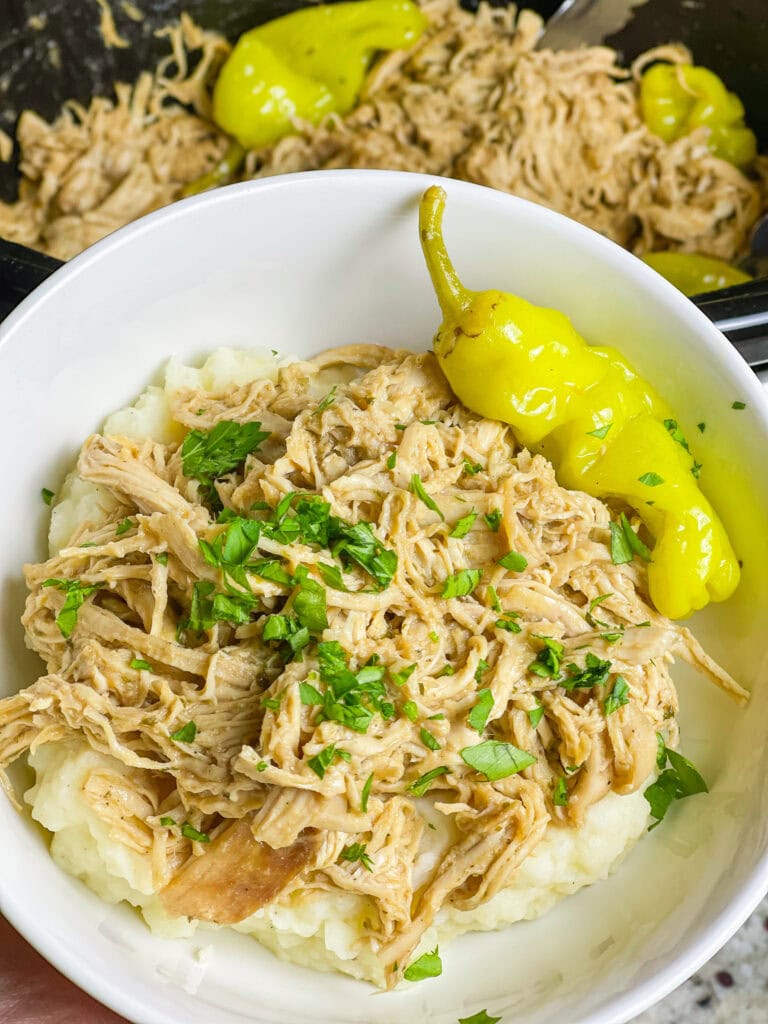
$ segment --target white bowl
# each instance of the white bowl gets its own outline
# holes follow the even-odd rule
[[[565,901],[544,919],[458,940],[444,952],[444,976],[382,997],[363,984],[282,963],[245,935],[201,932],[192,940],[160,941],[127,908],[107,906],[50,861],[42,833],[0,798],[0,910],[51,962],[90,993],[137,1024],[389,1024],[418,1021],[449,1024],[484,1007],[508,1024],[616,1024],[627,1021],[684,980],[731,935],[768,889],[766,646],[768,502],[768,407],[758,382],[721,335],[683,296],[631,255],[584,227],[528,202],[470,184],[449,181],[446,228],[449,247],[469,287],[500,287],[566,312],[591,342],[617,345],[669,400],[704,466],[702,483],[716,502],[744,563],[744,580],[735,598],[696,617],[695,630],[710,651],[755,692],[749,709],[738,710],[713,687],[680,671],[683,747],[710,782],[712,794],[681,802],[611,878]],[[5,639],[0,656],[0,693],[9,694],[35,679],[40,663],[24,650],[19,619],[23,602],[22,561],[42,557],[45,519],[39,488],[57,485],[80,444],[108,412],[132,400],[173,353],[189,361],[220,345],[259,346],[308,355],[328,346],[365,341],[418,348],[428,347],[439,317],[420,252],[416,224],[417,199],[431,179],[400,172],[343,171],[302,174],[237,185],[180,203],[113,234],[61,269],[14,312],[0,332],[0,435],[4,440],[4,499],[0,507],[1,618]],[[742,412],[731,409],[734,399],[748,403]]]

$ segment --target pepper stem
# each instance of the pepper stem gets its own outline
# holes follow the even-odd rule
[[[446,318],[455,313],[466,305],[468,298],[468,291],[462,284],[448,255],[442,232],[442,222],[446,199],[446,193],[442,187],[433,185],[426,190],[420,202],[419,215],[419,227],[421,243],[428,270],[443,314]]]

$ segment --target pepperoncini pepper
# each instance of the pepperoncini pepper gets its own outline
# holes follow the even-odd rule
[[[739,581],[739,567],[723,526],[695,480],[698,470],[666,404],[614,348],[589,346],[562,312],[536,306],[516,296],[498,291],[471,292],[461,284],[445,248],[441,229],[445,191],[434,185],[423,195],[420,211],[420,234],[426,262],[445,319],[434,338],[434,349],[441,367],[458,398],[475,413],[509,423],[520,442],[552,459],[562,485],[603,498],[619,498],[636,510],[655,542],[648,570],[650,596],[660,612],[672,618],[684,617],[712,600],[728,598]]]
[[[671,142],[702,126],[709,128],[708,146],[715,155],[739,167],[745,167],[754,161],[757,152],[756,137],[744,124],[744,108],[739,98],[728,90],[718,76],[706,68],[684,64],[660,64],[652,65],[643,75],[640,86],[640,101],[643,118],[650,130],[667,142]]]
[[[427,18],[411,0],[358,0],[303,9],[264,24],[241,36],[219,74],[213,92],[213,119],[246,149],[270,145],[293,130],[296,120],[317,124],[329,113],[347,113],[356,105],[373,53],[407,47],[417,40],[427,24]]]
[[[686,295],[690,296],[743,283],[753,279],[749,275],[723,261],[697,254],[664,251],[648,253],[642,257],[643,261],[655,270]]]

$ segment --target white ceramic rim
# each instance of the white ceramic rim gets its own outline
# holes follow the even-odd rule
[[[154,232],[176,218],[188,216],[194,209],[238,200],[241,195],[290,188],[294,182],[318,182],[330,178],[343,178],[351,183],[362,178],[378,178],[383,185],[392,178],[411,180],[415,192],[441,180],[433,176],[408,172],[352,169],[301,172],[234,184],[173,203],[117,230],[65,264],[30,294],[0,325],[0,355],[9,335],[23,329],[26,320],[35,315],[53,293],[87,270],[92,264],[141,235]],[[627,1024],[685,982],[730,939],[768,893],[768,852],[767,848],[729,906],[702,930],[698,938],[667,963],[654,977],[618,996],[597,1011],[567,1024]],[[674,288],[622,247],[577,222],[547,208],[485,186],[451,179],[450,190],[485,194],[482,202],[514,203],[535,206],[541,219],[558,222],[561,231],[591,236],[591,244],[604,247],[616,262],[631,265],[635,274],[645,275],[652,287],[665,289],[680,304],[684,303],[712,359],[726,362],[742,378],[745,397],[757,411],[768,434],[768,397],[752,371],[707,317]],[[135,1024],[182,1024],[168,1015],[150,1015],[146,1006],[133,999],[131,992],[90,973],[86,962],[62,941],[56,941],[10,892],[3,890],[0,878],[0,913],[47,961],[89,995]]]

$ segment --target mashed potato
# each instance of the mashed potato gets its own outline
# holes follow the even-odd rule
[[[153,886],[151,859],[119,842],[83,796],[84,779],[96,769],[121,773],[121,763],[95,751],[83,742],[71,740],[43,746],[29,757],[38,781],[26,795],[34,817],[52,834],[51,854],[62,869],[77,877],[109,904],[125,901],[140,909],[151,929],[165,936],[185,936],[195,931],[196,921],[168,917]],[[611,793],[591,808],[579,830],[549,825],[544,838],[518,869],[513,884],[472,912],[445,907],[420,942],[418,953],[470,930],[493,930],[520,920],[540,917],[564,896],[609,875],[644,831],[649,808],[641,790],[623,798]],[[366,898],[353,893],[295,895],[287,904],[263,908],[234,927],[254,937],[280,957],[319,970],[336,970],[381,984],[384,968],[368,946],[361,954],[357,941],[364,936]],[[140,438],[149,436],[164,443],[179,439],[183,431],[170,417],[168,395],[178,388],[194,387],[217,392],[260,376],[275,376],[280,360],[262,353],[219,349],[197,370],[170,361],[163,387],[149,387],[132,407],[116,412],[106,420],[105,431]],[[102,488],[86,482],[72,472],[63,486],[52,514],[49,543],[54,554],[82,521],[100,522],[114,509],[114,499]],[[425,876],[449,840],[445,818],[424,801],[423,811],[434,827],[428,831],[429,844],[415,868]]]

